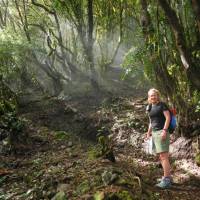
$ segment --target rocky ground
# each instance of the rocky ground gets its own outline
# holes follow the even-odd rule
[[[175,138],[171,147],[171,151],[175,158],[171,158],[174,183],[171,189],[165,190],[161,190],[155,187],[156,179],[162,176],[162,170],[159,165],[155,156],[146,154],[142,148],[142,144],[144,140],[144,133],[148,124],[147,117],[145,113],[145,99],[101,96],[97,98],[88,95],[84,97],[69,98],[64,100],[60,100],[52,98],[48,98],[30,103],[20,108],[19,112],[19,116],[26,119],[27,129],[27,140],[25,144],[20,144],[14,154],[7,149],[1,150],[0,159],[0,200],[24,200],[38,200],[43,199],[62,200],[66,199],[75,200],[83,199],[88,200],[92,199],[99,200],[115,200],[120,199],[124,200],[139,199],[156,199],[161,200],[174,199],[189,200],[200,199],[200,168],[194,163],[193,158],[194,149],[189,141],[184,138]],[[102,149],[102,144],[98,143],[97,137],[105,136],[107,148],[104,153],[99,153]],[[115,158],[115,163],[107,154],[108,150],[114,154]],[[1,145],[6,146],[6,141]]]

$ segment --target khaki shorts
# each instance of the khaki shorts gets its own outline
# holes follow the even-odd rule
[[[157,153],[165,152],[169,152],[170,136],[168,132],[167,135],[167,136],[165,140],[162,140],[162,130],[157,130],[159,131],[152,131],[153,146],[153,150]]]

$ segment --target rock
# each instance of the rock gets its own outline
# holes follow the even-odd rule
[[[121,141],[117,143],[116,144],[115,146],[120,149],[120,148],[124,148],[127,141],[128,140],[125,140]]]
[[[63,191],[59,191],[51,200],[67,200],[67,198],[64,192]]]
[[[139,147],[141,144],[141,140],[140,142],[141,138],[141,135],[139,133],[133,132],[135,133],[131,135],[129,141],[130,144],[135,147]]]
[[[65,145],[61,145],[60,149],[65,149],[67,147]]]
[[[116,179],[117,181],[118,175],[119,174],[114,173],[112,169],[107,169],[109,170],[105,170],[101,176],[102,176],[102,180],[104,184],[104,185],[108,185],[112,184]]]
[[[64,110],[64,113],[67,114],[74,114],[78,112],[77,109],[72,107],[73,106],[67,105]]]
[[[68,184],[59,184],[57,188],[57,192],[63,192],[64,191],[65,192],[69,189],[70,185]]]
[[[82,122],[87,119],[86,118],[86,117],[80,113],[78,115],[77,113],[74,117],[73,121],[76,122]]]
[[[73,144],[70,140],[67,145],[68,147],[72,147],[73,145]]]
[[[177,158],[192,158],[194,155],[194,150],[192,148],[192,144],[191,146],[192,140],[190,139],[188,139],[184,137],[179,137],[175,142],[170,145],[170,152],[172,157]]]
[[[116,139],[117,145],[121,145],[124,146],[127,141],[127,138],[124,139],[123,136],[125,135],[125,131],[119,130],[118,135],[117,133],[115,137]]]

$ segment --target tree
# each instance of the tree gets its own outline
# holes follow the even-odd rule
[[[141,0],[139,4],[135,1],[135,16],[134,21],[138,22],[137,17],[138,17],[137,13],[140,12],[140,23],[138,23],[138,30],[141,30],[144,38],[144,43],[135,43],[134,45],[139,51],[133,51],[133,62],[135,58],[135,64],[139,61],[144,65],[147,77],[160,89],[165,98],[169,99],[171,103],[175,105],[178,111],[180,123],[179,124],[179,132],[185,135],[189,135],[188,128],[192,133],[191,124],[194,119],[197,119],[198,113],[192,112],[191,114],[191,110],[195,111],[195,107],[198,108],[199,98],[199,69],[199,38],[197,10],[198,6],[195,2],[183,2],[169,1],[148,2],[145,0]]]
[[[165,0],[159,0],[159,3],[163,10],[166,16],[173,31],[176,42],[176,45],[179,52],[183,67],[186,69],[186,72],[189,80],[193,88],[200,90],[200,80],[199,75],[200,73],[199,60],[195,59],[195,58],[190,50],[191,48],[193,49],[195,48],[191,46],[191,44],[186,45],[186,40],[184,34],[184,30],[180,23],[179,24],[178,18],[174,10],[170,7],[169,3]],[[198,50],[200,49],[200,45],[196,46],[198,47],[194,47]],[[198,3],[195,1],[193,1],[193,5],[196,2],[198,6]]]

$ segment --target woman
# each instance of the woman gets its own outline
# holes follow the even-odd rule
[[[171,185],[170,166],[169,157],[169,149],[170,139],[168,131],[168,129],[170,122],[170,113],[168,108],[165,103],[161,102],[160,99],[160,95],[159,91],[153,88],[148,91],[148,100],[149,104],[147,108],[150,120],[149,126],[147,134],[147,138],[148,138],[152,135],[154,149],[159,156],[160,161],[163,169],[164,175],[160,183],[156,184],[156,186],[157,186],[164,189],[170,187]]]

